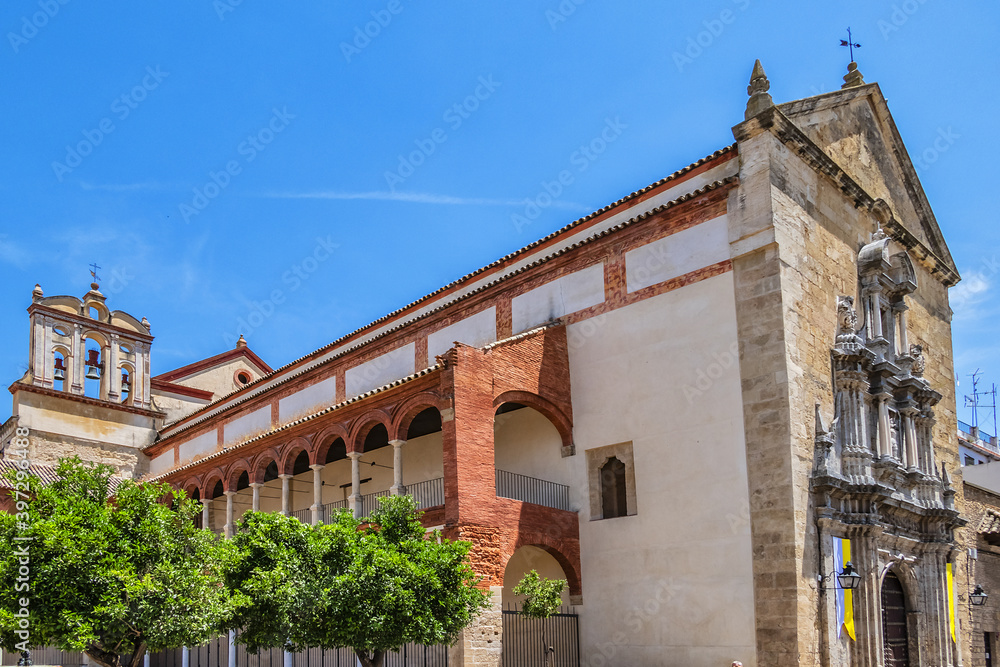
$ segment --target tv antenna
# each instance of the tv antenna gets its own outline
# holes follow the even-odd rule
[[[979,391],[978,386],[981,372],[978,368],[974,373],[970,374],[972,378],[973,390],[971,394],[964,396],[965,402],[965,407],[971,407],[973,413],[972,426],[978,428],[979,426],[978,410],[981,408],[992,411],[994,426],[992,435],[998,435],[997,430],[997,386],[995,383],[991,385],[989,390]],[[983,402],[988,398],[990,402]]]

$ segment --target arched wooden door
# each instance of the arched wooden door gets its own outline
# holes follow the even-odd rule
[[[909,667],[907,618],[905,594],[900,581],[894,573],[888,572],[884,579],[881,591],[883,638],[883,648],[886,667]]]

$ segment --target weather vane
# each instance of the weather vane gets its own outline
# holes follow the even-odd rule
[[[97,269],[103,268],[94,263],[90,265],[91,270],[90,273],[95,283],[100,280],[97,273]]]
[[[861,48],[861,43],[854,43],[850,27],[847,28],[849,40],[840,40],[840,46],[844,46],[849,47],[850,52],[851,62],[854,62],[853,49],[856,48]]]

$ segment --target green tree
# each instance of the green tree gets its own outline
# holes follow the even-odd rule
[[[548,630],[548,619],[558,611],[562,603],[562,593],[568,583],[564,580],[542,578],[535,570],[531,570],[523,576],[521,580],[513,589],[513,595],[524,596],[521,613],[529,617],[541,619],[543,623],[543,634],[542,638],[543,646],[549,666],[553,663],[554,648],[549,645],[545,637]]]
[[[7,650],[23,650],[31,646],[52,645],[64,650],[83,650],[97,663],[109,667],[137,667],[146,652],[204,643],[225,623],[231,608],[222,579],[220,553],[215,536],[193,525],[200,506],[167,484],[141,484],[126,480],[112,488],[113,469],[105,465],[85,465],[77,457],[61,460],[56,470],[61,479],[44,487],[37,479],[18,473],[20,488],[30,485],[30,500],[19,495],[19,514],[0,514],[0,641]]]
[[[489,594],[478,587],[478,578],[467,562],[469,543],[441,539],[438,533],[428,536],[421,524],[412,498],[405,496],[382,499],[379,507],[366,522],[356,519],[347,511],[340,513],[332,524],[309,527],[292,525],[293,519],[251,513],[245,517],[232,544],[226,579],[239,608],[234,618],[239,641],[252,650],[279,645],[291,650],[351,648],[365,667],[382,667],[386,653],[412,642],[424,645],[454,642],[463,628],[488,604]]]

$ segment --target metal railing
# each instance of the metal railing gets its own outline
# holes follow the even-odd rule
[[[995,452],[1000,452],[1000,446],[998,446],[996,438],[984,432],[980,429],[972,426],[965,422],[958,420],[958,430],[970,437],[968,438],[975,441],[971,444],[975,444]]]
[[[331,523],[333,517],[339,510],[349,508],[348,500],[343,500],[327,503],[321,506],[320,515],[319,519],[321,523],[327,524]]]
[[[580,667],[579,624],[579,616],[567,609],[546,619],[537,619],[524,616],[513,606],[503,609],[502,666],[536,665],[552,665],[556,667]],[[547,662],[546,647],[554,649],[551,663]]]
[[[289,515],[290,516],[297,519],[305,524],[312,524],[312,513],[311,508],[305,508],[303,509],[291,511]]]
[[[496,496],[569,511],[569,486],[497,469],[496,474]]]
[[[419,509],[425,509],[436,506],[444,505],[445,501],[444,488],[444,480],[443,477],[408,485],[403,489],[403,493],[413,496]]]
[[[387,653],[384,663],[385,667],[448,667],[448,648],[445,644],[426,647],[408,643],[397,653]],[[347,648],[324,650],[314,648],[291,655],[291,667],[355,667],[358,663],[353,651]],[[229,648],[228,637],[222,636],[212,640],[202,647],[189,648],[189,667],[219,667],[228,664]],[[285,667],[284,652],[280,649],[263,650],[258,654],[249,653],[243,645],[235,644],[236,667]],[[150,667],[181,667],[183,663],[183,648],[150,654]],[[62,664],[74,667],[83,667],[78,663],[67,663],[49,662],[48,664]]]
[[[378,498],[390,496],[390,490],[385,490],[366,494],[361,496],[361,517],[369,517],[378,506]]]

